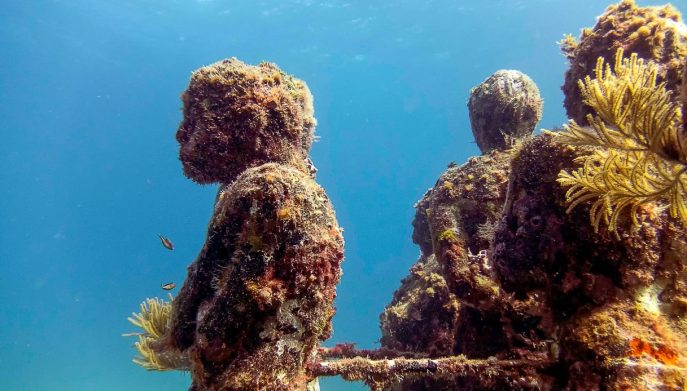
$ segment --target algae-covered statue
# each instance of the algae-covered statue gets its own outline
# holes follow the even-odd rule
[[[468,103],[472,131],[483,155],[470,158],[463,166],[451,165],[416,205],[413,239],[421,248],[421,256],[381,317],[383,346],[403,351],[422,351],[433,357],[449,356],[462,354],[475,359],[485,359],[505,348],[507,331],[501,321],[503,308],[509,298],[499,287],[488,253],[494,230],[502,211],[507,189],[511,158],[526,138],[530,137],[542,113],[542,101],[537,86],[527,75],[515,70],[500,70],[472,89]],[[415,390],[434,389],[467,389],[469,383],[480,384],[485,388],[510,387],[505,378],[479,380],[468,376],[436,380],[415,376],[393,385],[389,389]]]
[[[157,362],[160,369],[167,369],[160,360],[175,353],[187,357],[193,379],[192,390],[304,390],[314,379],[305,372],[306,365],[314,359],[319,343],[330,336],[336,285],[340,277],[340,266],[343,256],[343,241],[331,204],[321,187],[314,181],[307,155],[312,142],[315,124],[311,95],[305,84],[268,63],[253,66],[231,59],[196,70],[184,95],[184,118],[177,133],[184,173],[198,183],[221,183],[203,249],[188,270],[187,278],[172,304],[170,319],[165,332],[149,344],[148,361]]]
[[[190,369],[195,390],[315,390],[319,376],[341,376],[347,380],[361,380],[373,390],[681,390],[687,387],[687,134],[684,128],[687,87],[679,75],[687,71],[687,29],[674,7],[638,7],[630,0],[608,7],[592,29],[584,29],[578,41],[569,35],[561,43],[570,63],[563,89],[570,122],[557,130],[530,137],[541,115],[542,103],[535,83],[518,71],[499,71],[472,90],[468,104],[473,133],[482,153],[459,166],[453,163],[417,204],[413,236],[422,253],[381,317],[382,347],[374,350],[358,350],[351,344],[320,347],[331,332],[332,305],[343,256],[343,240],[328,198],[313,179],[314,170],[307,156],[315,124],[311,99],[305,84],[267,63],[252,67],[232,58],[195,71],[184,97],[184,118],[177,133],[184,173],[198,183],[221,183],[205,244],[173,302],[148,299],[130,321],[143,329],[136,346],[141,356],[134,361],[151,370]]]
[[[578,74],[573,95],[566,80],[566,106],[572,121],[559,132],[549,132],[522,142],[513,150],[504,166],[490,162],[484,170],[500,177],[507,166],[508,183],[504,198],[494,200],[502,208],[496,215],[496,223],[485,227],[489,242],[483,258],[488,268],[462,261],[478,250],[470,246],[469,230],[431,229],[432,221],[451,222],[455,212],[435,216],[435,210],[489,210],[489,201],[472,207],[464,201],[447,197],[440,203],[428,201],[443,193],[464,194],[482,188],[473,181],[449,182],[442,180],[418,203],[414,236],[426,259],[457,259],[443,273],[449,291],[459,300],[455,303],[417,289],[410,291],[408,281],[416,281],[416,266],[383,315],[383,342],[394,346],[417,325],[436,324],[433,333],[448,332],[456,339],[452,354],[462,353],[468,358],[527,359],[532,370],[538,362],[541,368],[517,377],[495,380],[449,376],[436,384],[437,375],[416,375],[391,385],[392,390],[560,389],[575,390],[642,390],[685,389],[684,356],[687,352],[684,271],[687,266],[687,141],[682,124],[676,67],[685,62],[685,26],[673,7],[642,8],[627,0],[608,9],[593,29],[585,29],[579,42],[567,37],[563,49],[571,60],[570,74]],[[440,321],[447,316],[440,312],[424,313],[414,308],[415,303],[426,301],[425,308],[435,308],[444,302],[458,308],[450,328]],[[625,57],[619,49],[640,51],[647,61],[640,60],[636,54]],[[431,354],[436,347],[430,344],[417,349]],[[465,165],[447,171],[466,171],[475,157]],[[399,316],[398,307],[411,310],[405,317]],[[478,315],[465,317],[465,306]],[[494,294],[483,295],[489,286]]]

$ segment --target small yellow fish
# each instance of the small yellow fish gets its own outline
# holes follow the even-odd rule
[[[173,282],[171,282],[169,283],[164,284],[160,287],[165,290],[168,291],[174,289],[176,286],[177,285]]]
[[[174,248],[174,244],[167,238],[159,234],[158,234],[163,246],[169,250],[173,250]]]

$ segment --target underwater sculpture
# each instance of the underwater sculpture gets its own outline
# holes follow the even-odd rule
[[[471,128],[477,144],[483,154],[498,149],[505,149],[518,139],[531,135],[542,114],[543,105],[537,86],[527,75],[515,70],[499,70],[477,86],[471,90],[468,105]]]
[[[234,58],[196,70],[183,97],[184,118],[177,133],[184,173],[198,183],[221,182],[205,245],[188,271],[188,275],[178,295],[174,298],[165,332],[155,340],[148,341],[139,361],[161,362],[160,358],[175,354],[185,356],[191,368],[168,368],[163,366],[153,369],[190,369],[193,379],[192,390],[302,390],[317,383],[304,369],[314,357],[319,343],[330,336],[336,285],[340,278],[343,255],[343,240],[332,208],[326,195],[313,179],[307,154],[312,142],[315,123],[311,95],[304,83],[284,73],[271,63],[248,66]]]
[[[180,156],[186,175],[201,183],[222,181],[205,245],[195,262],[189,268],[189,274],[174,302],[170,330],[166,342],[175,349],[190,352],[193,390],[301,390],[314,379],[305,372],[306,364],[313,359],[319,343],[330,336],[335,288],[341,275],[340,264],[343,258],[343,239],[328,198],[312,178],[307,154],[312,142],[315,123],[311,96],[305,84],[266,62],[255,67],[230,59],[195,71],[184,97],[184,119],[176,135],[181,147]]]
[[[232,59],[196,71],[184,96],[184,119],[177,134],[186,175],[200,183],[222,182],[204,246],[173,304],[148,300],[133,321],[145,331],[138,341],[139,363],[150,369],[191,369],[194,390],[315,390],[317,376],[341,376],[348,380],[362,380],[374,390],[579,390],[657,390],[686,388],[687,320],[687,227],[682,216],[685,196],[683,162],[687,152],[679,98],[682,86],[668,69],[687,60],[677,33],[686,29],[674,8],[641,8],[626,0],[609,8],[593,30],[584,30],[579,43],[567,37],[563,49],[572,62],[565,83],[577,71],[583,90],[564,89],[571,123],[559,130],[517,141],[503,133],[521,137],[532,131],[507,131],[487,121],[472,120],[476,139],[486,132],[479,145],[484,153],[461,166],[451,166],[416,206],[413,240],[421,247],[422,255],[382,316],[382,349],[360,351],[346,344],[317,349],[329,334],[335,286],[339,277],[343,242],[330,204],[312,178],[307,154],[314,125],[309,94],[304,84],[267,63],[252,67]],[[677,197],[646,198],[628,208],[594,211],[594,205],[608,193],[568,193],[574,183],[559,180],[579,171],[589,159],[619,148],[599,129],[621,130],[626,125],[647,137],[646,123],[660,119],[655,135],[667,157],[677,160]],[[520,91],[522,99],[506,99],[515,109],[508,123],[515,129],[530,129],[540,113],[538,97],[518,73],[502,73],[473,90],[471,113],[488,113],[477,98],[488,90],[507,98]],[[634,104],[629,90],[608,86],[608,94],[619,98],[608,114],[585,90],[623,76],[623,66],[639,67],[638,72],[656,73],[665,84],[640,83],[658,102],[647,98],[631,116],[617,115]],[[611,63],[620,46],[629,56],[618,55],[615,66],[596,73],[597,64]],[[643,165],[630,175],[660,175],[661,171]],[[589,142],[575,142],[569,133],[577,131]]]
[[[421,256],[381,317],[382,335],[381,346],[400,351],[421,351],[433,358],[483,349],[479,357],[488,357],[487,350],[496,345],[492,339],[489,344],[479,343],[479,332],[465,327],[469,323],[460,321],[479,314],[480,300],[500,294],[484,261],[493,227],[501,210],[505,193],[512,147],[531,134],[542,113],[542,101],[536,86],[530,78],[516,70],[499,70],[472,90],[468,104],[472,130],[484,155],[472,158],[463,166],[450,165],[448,169],[415,206],[413,241],[421,247]],[[457,242],[462,242],[462,250],[455,251]],[[488,316],[482,320],[487,324],[494,323]],[[445,250],[435,252],[442,246]]]
[[[500,311],[508,299],[500,290],[487,255],[495,226],[501,213],[506,193],[511,158],[525,139],[531,135],[542,114],[542,101],[537,86],[528,76],[514,70],[500,70],[472,89],[468,103],[472,131],[483,154],[469,159],[463,166],[451,165],[416,205],[413,239],[422,249],[421,259],[415,264],[381,317],[382,333],[382,346],[399,350],[426,352],[430,358],[462,354],[469,358],[485,359],[505,348],[505,339]],[[470,389],[468,383],[481,384],[470,377],[436,380],[420,378],[408,379],[388,389],[414,390],[435,389]],[[484,388],[513,387],[506,379],[494,379],[493,382],[481,381]]]
[[[682,71],[682,61],[687,54],[687,29],[683,23],[679,11],[670,4],[657,7],[638,7],[633,0],[623,0],[616,4],[609,6],[603,14],[598,17],[594,27],[582,29],[579,40],[568,34],[561,42],[563,52],[571,63],[565,74],[565,82],[562,88],[565,97],[564,102],[568,117],[582,125],[586,125],[586,116],[593,111],[584,102],[577,82],[593,72],[599,57],[612,60],[618,48],[623,48],[625,53],[636,53],[639,58],[652,61],[657,65],[659,81],[664,81],[668,90],[674,91],[681,85]]]
[[[621,52],[612,71],[594,72],[593,67],[578,87],[582,92],[565,98],[577,105],[590,104],[589,110],[614,127],[600,133],[601,120],[591,116],[592,127],[583,127],[571,122],[567,132],[545,134],[526,141],[513,154],[507,194],[486,255],[493,268],[494,279],[481,279],[495,285],[502,295],[491,295],[492,304],[499,312],[494,327],[487,327],[483,316],[474,320],[458,317],[457,323],[466,322],[481,331],[480,337],[497,347],[493,358],[529,357],[532,362],[549,362],[545,369],[521,378],[522,384],[507,384],[508,389],[684,389],[686,382],[684,363],[685,345],[684,272],[687,262],[687,230],[681,221],[687,195],[684,158],[686,144],[677,102],[679,86],[666,84],[667,96],[649,77],[640,90],[637,74],[652,75],[659,66],[638,61],[636,55],[623,61]],[[631,129],[645,139],[653,140],[659,153],[671,160],[658,170],[652,161],[624,171],[634,178],[603,182],[603,174],[594,180],[599,184],[616,184],[614,199],[601,192],[565,193],[570,184],[570,172],[579,172],[584,161],[619,147],[609,135],[611,129]],[[388,335],[413,334],[409,329],[389,329],[396,324],[404,326],[434,322],[434,317],[383,323],[383,334]],[[436,385],[418,377],[393,385],[388,389],[411,390],[431,389]],[[472,379],[468,386],[455,380],[440,383],[438,389],[491,389],[493,385],[480,384],[480,379]],[[440,256],[436,251],[436,241],[422,240],[426,232],[416,215],[414,239],[422,247],[424,257],[434,242],[434,256]],[[639,196],[635,203],[623,202],[632,208],[610,208],[605,200],[616,200],[621,189]],[[631,79],[634,83],[631,91],[621,83],[608,84],[608,80],[630,73],[622,67],[635,67]],[[636,7],[632,2],[625,1],[609,10],[624,8],[643,14],[655,10]],[[673,189],[650,197],[642,196],[647,181],[659,189]],[[387,311],[418,302],[418,297],[408,297],[402,302],[394,301]],[[603,97],[609,100],[616,112],[611,114],[594,101]],[[571,129],[588,136],[573,143],[593,145],[576,147],[572,145]],[[593,98],[584,90],[601,85],[604,89]],[[459,353],[463,337],[457,330],[455,351]],[[681,21],[674,12],[662,25]],[[417,208],[434,212],[423,198]],[[589,220],[590,207],[595,218],[607,219],[605,224]],[[474,269],[472,279],[484,278],[483,271]],[[684,61],[684,55],[666,50],[669,55]],[[457,305],[478,308],[463,298]],[[480,352],[464,352],[468,358],[479,357]],[[480,290],[472,288],[467,294],[479,296]],[[439,192],[443,184],[439,181],[432,193]],[[580,205],[568,203],[585,196]],[[605,167],[602,161],[587,168]],[[503,295],[509,298],[506,303],[498,303]],[[572,60],[571,68],[580,66]],[[634,153],[648,153],[632,148]],[[457,281],[471,281],[469,276]],[[683,31],[685,25],[673,27]],[[502,172],[496,165],[493,172]],[[430,300],[429,307],[438,305]]]

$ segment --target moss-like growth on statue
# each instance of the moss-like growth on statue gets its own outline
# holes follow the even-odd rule
[[[315,387],[317,380],[306,368],[315,361],[319,343],[330,336],[336,285],[340,279],[343,254],[343,239],[333,209],[325,192],[314,180],[308,155],[315,125],[311,96],[304,83],[282,72],[273,64],[248,65],[232,58],[195,71],[184,95],[184,118],[177,133],[184,173],[198,183],[221,182],[205,243],[196,260],[189,266],[187,278],[171,306],[152,301],[153,309],[164,309],[164,326],[139,346],[142,366],[157,369],[175,369],[157,358],[182,357],[191,371],[193,382],[191,390],[268,390],[301,391]]]
[[[236,390],[273,389],[301,391],[311,379],[305,374],[305,367],[313,359],[319,343],[330,336],[336,285],[340,276],[340,263],[343,257],[343,240],[330,204],[324,191],[308,176],[289,166],[271,163],[246,170],[233,182],[222,189],[208,231],[208,238],[196,261],[190,266],[188,276],[174,302],[169,345],[179,350],[188,350],[193,358],[194,390],[219,389]],[[291,211],[287,218],[280,212],[286,209]]]
[[[422,249],[422,258],[411,270],[382,316],[382,345],[387,348],[427,353],[432,357],[439,355],[462,355],[470,359],[485,359],[505,349],[507,337],[500,320],[502,307],[508,298],[502,294],[488,256],[494,229],[501,214],[506,193],[511,159],[517,148],[532,132],[541,115],[542,103],[536,86],[530,78],[518,71],[499,71],[472,90],[469,106],[473,132],[484,154],[470,159],[461,166],[451,164],[415,206],[413,241]],[[414,391],[431,389],[452,390],[464,389],[483,390],[498,388],[511,388],[511,384],[497,380],[492,383],[485,382],[472,375],[454,376],[448,374],[438,379],[432,379],[419,376],[409,376],[385,389],[392,390]]]
[[[562,42],[562,49],[571,64],[565,75],[565,82],[562,87],[565,97],[564,104],[569,118],[582,125],[586,125],[586,116],[593,111],[584,102],[578,86],[578,81],[593,73],[598,58],[603,57],[610,62],[619,47],[627,53],[635,53],[641,58],[655,62],[658,66],[657,74],[659,82],[665,82],[667,90],[677,90],[681,83],[682,71],[682,63],[687,53],[687,28],[682,21],[679,11],[671,5],[656,7],[638,7],[633,0],[623,0],[616,4],[608,7],[598,18],[594,28],[585,28],[577,40],[567,35]]]
[[[234,57],[199,69],[192,74],[189,86],[182,96],[184,104],[184,118],[177,132],[176,137],[181,146],[179,155],[186,176],[199,183],[229,182],[247,168],[270,162],[288,164],[307,172],[307,155],[313,139],[313,133],[316,123],[313,113],[312,97],[305,83],[285,73],[272,63],[262,63],[257,66],[247,65]]]
[[[442,275],[440,266],[433,255],[428,258],[423,257],[411,268],[410,275],[401,282],[401,287],[395,292],[392,302],[388,305],[380,317],[382,333],[381,345],[386,348],[401,352],[421,351],[427,353],[431,357],[447,356],[453,354],[460,304],[450,292]]]
[[[564,389],[597,389],[602,383],[610,389],[646,389],[646,383],[664,384],[666,389],[684,388],[687,381],[679,366],[657,360],[661,346],[668,347],[675,363],[682,363],[685,356],[684,316],[687,290],[681,276],[686,265],[687,231],[668,216],[667,211],[639,210],[636,218],[639,224],[631,230],[622,228],[631,219],[623,214],[618,225],[619,236],[605,231],[597,233],[589,222],[589,212],[577,207],[566,214],[565,191],[556,181],[560,171],[577,167],[576,159],[589,155],[590,147],[571,148],[556,142],[551,134],[544,134],[525,143],[513,161],[503,215],[496,229],[491,257],[499,287],[512,298],[510,305],[518,311],[505,311],[504,317],[518,334],[511,335],[511,350],[524,349],[549,354],[558,361],[555,378],[567,382],[556,387]],[[632,346],[640,341],[648,343],[649,348],[639,351]]]
[[[472,131],[478,146],[483,154],[495,149],[503,149],[508,147],[508,141],[524,137],[531,134],[542,116],[543,104],[537,85],[526,75],[516,70],[501,70],[496,72],[480,84],[471,90],[468,106]]]

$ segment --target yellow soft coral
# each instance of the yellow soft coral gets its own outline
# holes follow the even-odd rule
[[[158,298],[148,298],[140,305],[141,313],[132,313],[133,317],[128,318],[129,322],[143,330],[144,332],[124,334],[124,336],[138,336],[138,341],[134,344],[140,356],[134,358],[133,362],[149,370],[189,370],[190,363],[187,355],[181,352],[161,349],[156,349],[152,346],[168,331],[172,308],[172,296],[169,295],[170,301],[168,302]]]
[[[558,141],[575,145],[585,145],[602,147],[590,155],[577,159],[583,163],[582,167],[570,173],[564,170],[559,173],[558,181],[561,185],[570,187],[566,194],[568,212],[581,203],[590,200],[595,200],[590,209],[590,217],[597,232],[602,220],[608,225],[610,231],[616,231],[618,218],[625,209],[629,207],[633,223],[637,224],[637,209],[648,202],[669,207],[670,215],[687,225],[687,141],[680,131],[682,114],[680,106],[663,84],[657,84],[657,66],[651,62],[645,62],[635,54],[623,59],[623,52],[620,48],[616,54],[613,70],[602,58],[598,59],[595,71],[595,80],[588,76],[578,83],[585,103],[594,109],[597,115],[587,115],[590,126],[580,126],[572,119],[562,132],[554,134]]]

